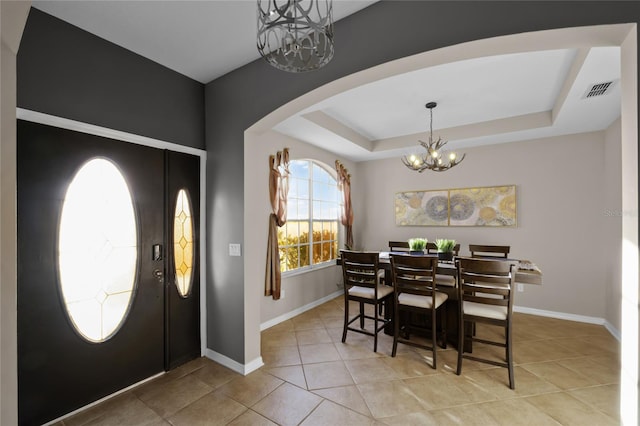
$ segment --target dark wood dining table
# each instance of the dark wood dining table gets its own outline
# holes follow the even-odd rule
[[[525,284],[542,285],[542,271],[532,262],[528,260],[495,258],[490,258],[497,260],[518,261],[518,268],[515,279],[516,284]],[[391,285],[391,273],[390,254],[409,255],[414,255],[407,252],[395,252],[381,251],[379,258],[379,266],[385,270],[385,282]],[[455,258],[451,261],[439,261],[437,272],[439,274],[455,276],[457,272]],[[424,256],[438,257],[435,254],[424,254]]]
[[[495,260],[518,261],[518,268],[515,279],[516,284],[521,284],[542,285],[542,281],[543,275],[541,270],[532,262],[528,260],[493,258]],[[458,334],[457,325],[458,319],[456,314],[458,307],[458,300],[457,287],[445,286],[441,286],[438,290],[447,293],[448,297],[447,303],[452,309],[448,309],[447,333],[449,342],[456,344]],[[391,266],[390,257],[392,254],[405,255],[415,255],[408,252],[395,252],[381,251],[379,258],[379,267],[385,271],[385,283],[392,286]],[[437,273],[445,275],[456,276],[457,270],[455,259],[451,261],[446,261],[440,260],[438,263]],[[386,319],[393,317],[393,306],[387,306],[384,313]],[[393,335],[393,326],[390,322],[384,329],[385,334],[389,335]],[[472,348],[469,340],[465,345],[465,352],[472,352]],[[421,256],[437,257],[437,254],[425,254]],[[341,264],[340,259],[338,259],[337,264]]]

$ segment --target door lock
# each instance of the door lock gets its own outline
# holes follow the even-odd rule
[[[155,269],[153,272],[154,277],[156,278],[158,282],[163,283],[164,281],[164,275],[163,271],[159,270],[160,269]]]

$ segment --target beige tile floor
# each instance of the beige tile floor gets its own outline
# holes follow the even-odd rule
[[[438,369],[431,369],[431,352],[399,344],[397,357],[391,358],[392,337],[380,334],[378,353],[373,353],[373,337],[350,332],[345,343],[341,343],[343,303],[340,297],[262,332],[262,355],[265,366],[245,377],[204,358],[193,361],[152,381],[60,422],[59,426],[94,425],[299,425],[525,425],[619,425],[619,346],[617,341],[601,326],[520,314],[514,314],[514,351],[516,390],[509,390],[506,369],[464,360],[462,376],[455,375],[457,352],[451,348],[438,351]],[[500,331],[479,325],[477,333],[486,337]],[[498,348],[484,349],[477,345],[473,352],[485,355],[491,351],[499,356]]]

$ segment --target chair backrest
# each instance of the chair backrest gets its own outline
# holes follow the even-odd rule
[[[393,283],[396,294],[407,293],[431,297],[435,298],[435,278],[438,262],[438,258],[434,256],[422,256],[390,255],[391,262]]]
[[[483,245],[469,244],[469,250],[471,253],[471,257],[484,257],[503,258],[507,258],[510,251],[510,246],[492,245]]]
[[[458,279],[458,296],[460,301],[465,301],[488,305],[505,307],[505,314],[511,317],[513,300],[512,294],[517,266],[517,261],[510,261],[494,259],[471,258],[463,257],[456,260]]]
[[[379,252],[340,250],[345,292],[352,286],[367,287],[377,289],[378,275],[377,276],[379,257]]]
[[[409,251],[410,247],[408,241],[389,241],[389,251]]]
[[[437,253],[437,248],[436,244],[432,242],[428,242],[426,247],[428,255],[429,254],[433,254]],[[460,245],[458,242],[454,247],[453,250],[454,255],[457,256],[459,255]]]

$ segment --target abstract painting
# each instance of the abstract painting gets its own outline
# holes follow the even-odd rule
[[[439,190],[437,191],[428,191],[400,192],[396,194],[395,209],[396,225],[403,226],[447,226],[449,214],[448,207],[448,190]]]
[[[395,203],[395,213],[396,225],[401,226],[472,226],[495,227],[513,227],[517,225],[516,202],[516,186],[512,185],[502,186],[466,188],[439,190],[400,192],[396,194]]]

